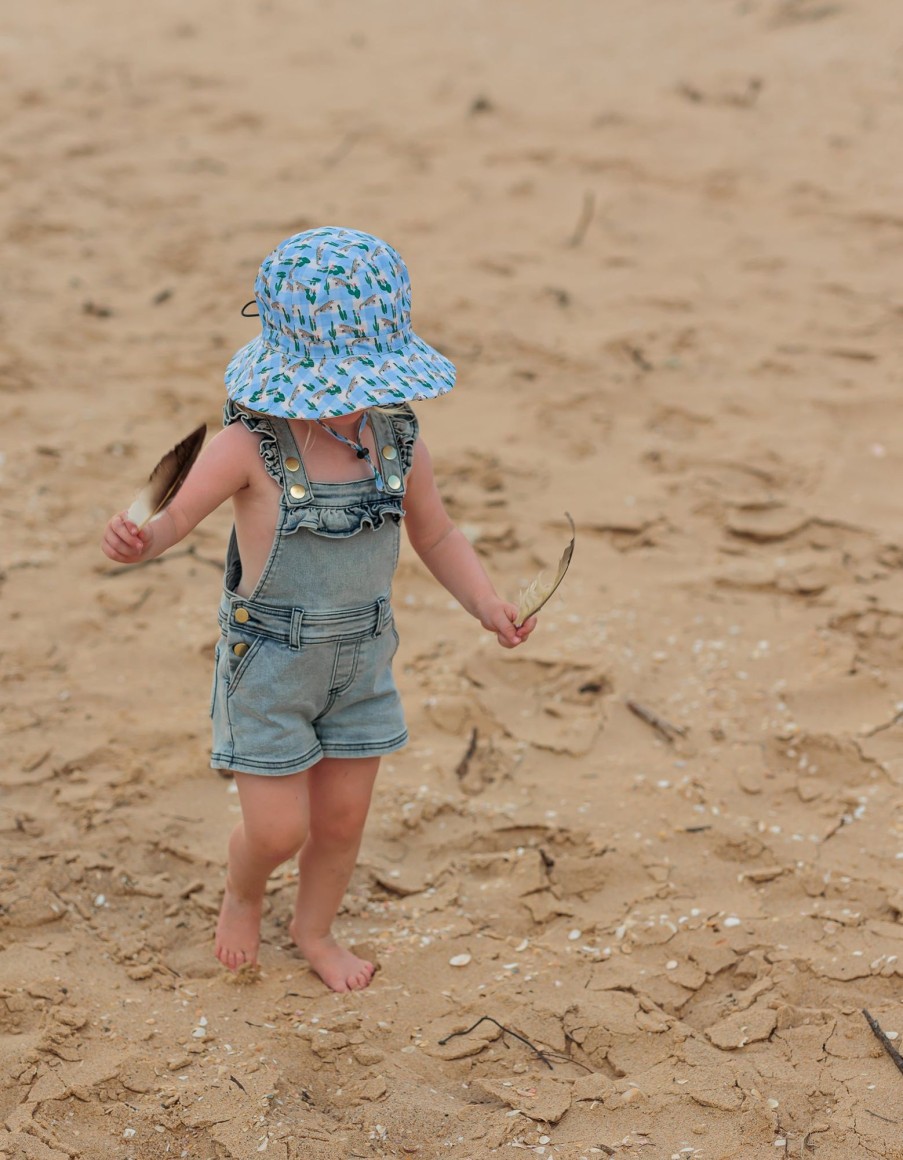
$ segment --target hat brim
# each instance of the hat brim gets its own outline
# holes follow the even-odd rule
[[[366,354],[327,355],[316,359],[290,356],[282,349],[266,342],[261,335],[240,349],[229,363],[225,375],[227,394],[231,400],[251,410],[281,418],[316,419],[334,417],[375,406],[386,406],[435,398],[451,390],[455,381],[455,365],[414,333],[410,331],[396,348],[377,353],[368,345]]]

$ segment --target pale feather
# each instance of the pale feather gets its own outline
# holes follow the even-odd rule
[[[560,559],[558,569],[554,579],[549,580],[543,572],[522,589],[518,599],[518,609],[516,619],[516,627],[520,627],[528,618],[536,614],[544,605],[559,586],[568,569],[574,550],[576,532],[574,523],[569,513],[565,513],[572,532],[572,538],[564,550]]]

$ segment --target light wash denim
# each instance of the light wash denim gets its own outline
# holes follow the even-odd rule
[[[418,431],[412,410],[387,415],[376,409],[370,412],[385,488],[380,492],[372,478],[342,484],[311,484],[287,421],[248,415],[233,404],[226,405],[226,422],[241,421],[261,436],[261,453],[267,470],[283,487],[273,546],[261,578],[248,599],[236,593],[242,570],[234,529],[228,549],[211,706],[213,728],[212,767],[266,775],[286,775],[307,769],[325,756],[351,758],[385,755],[402,747],[408,741],[403,712],[390,667],[398,642],[390,600],[391,583],[397,563],[405,486]]]

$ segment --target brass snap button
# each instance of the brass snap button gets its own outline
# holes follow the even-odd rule
[[[397,475],[393,474],[388,477],[386,481],[388,487],[393,490],[398,490],[401,486],[401,480]]]
[[[388,445],[381,449],[382,458],[387,461],[394,461],[397,457],[397,452],[394,446]]]
[[[306,495],[306,489],[303,485],[295,484],[290,487],[289,491],[291,496],[296,499],[303,499]]]
[[[300,466],[300,460],[294,457],[287,457],[284,462],[287,470],[293,472],[299,471]]]
[[[234,620],[238,623],[246,623],[250,618],[250,614],[247,609],[243,607],[238,607],[234,613]]]
[[[235,655],[240,657],[245,655],[249,649],[249,645],[244,642],[239,642],[233,646],[232,650]]]

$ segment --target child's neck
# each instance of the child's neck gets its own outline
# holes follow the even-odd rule
[[[335,417],[329,417],[322,420],[323,424],[324,423],[345,435],[352,433],[356,433],[361,423],[365,411],[357,411],[351,413]]]

